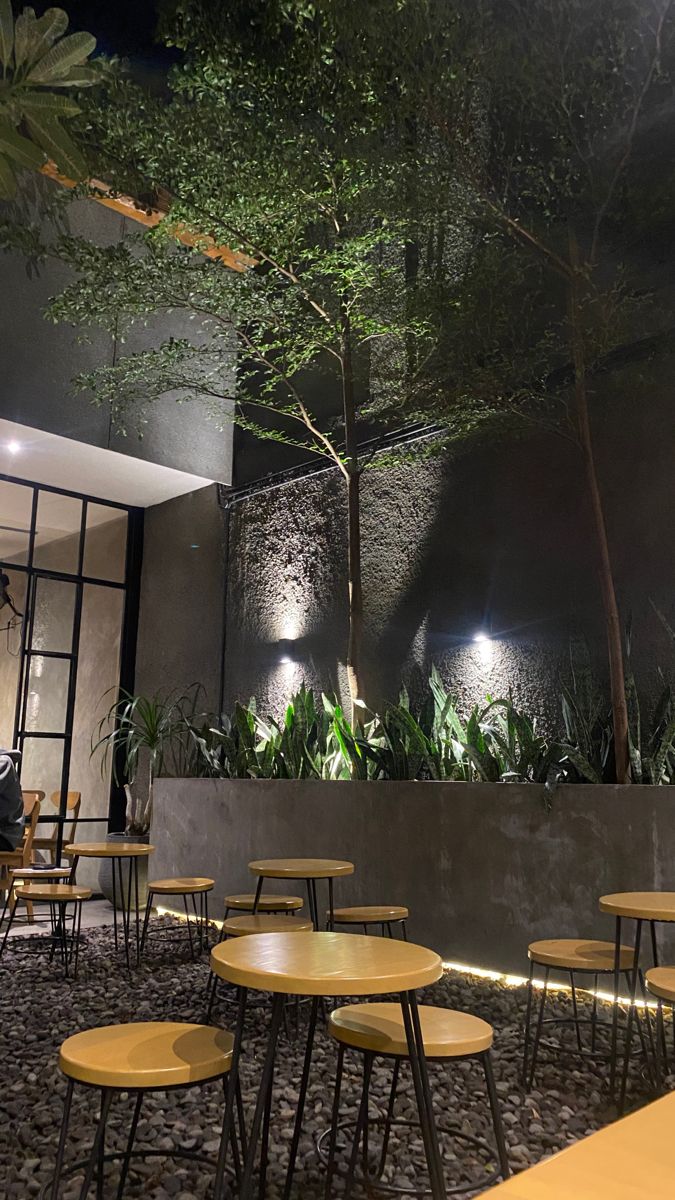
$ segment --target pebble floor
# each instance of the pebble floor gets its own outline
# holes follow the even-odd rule
[[[27,957],[24,945],[9,943],[0,963],[0,1050],[3,1066],[3,1098],[0,1107],[0,1198],[38,1196],[53,1166],[66,1085],[57,1068],[58,1046],[69,1034],[96,1025],[153,1019],[203,1020],[208,969],[206,958],[192,964],[182,947],[153,945],[139,970],[129,973],[113,949],[112,930],[105,928],[83,934],[78,981],[67,983],[45,957]],[[424,1002],[470,1011],[495,1026],[494,1067],[512,1169],[518,1171],[608,1123],[616,1115],[608,1103],[605,1065],[549,1053],[542,1058],[532,1090],[523,1089],[519,1078],[524,989],[452,971],[422,996]],[[135,1162],[123,1195],[156,1200],[199,1200],[212,1194],[210,1167],[167,1157],[173,1149],[216,1155],[222,1115],[222,1090],[215,1085],[147,1097],[138,1130],[137,1146],[161,1152],[160,1156]],[[323,1170],[316,1153],[316,1137],[328,1125],[336,1054],[320,1025],[293,1194],[303,1200],[323,1198]],[[434,1099],[440,1117],[468,1136],[491,1138],[487,1098],[480,1066],[461,1063],[431,1066]],[[303,1052],[302,1019],[299,1038],[282,1034],[277,1061],[269,1168],[265,1195],[275,1200],[281,1197]],[[480,1187],[466,1195],[478,1195],[493,1179],[487,1157],[464,1141],[442,1137],[449,1186],[478,1179]],[[262,1003],[252,1012],[242,1065],[243,1097],[249,1116],[254,1106],[269,1009]],[[425,1186],[420,1140],[401,1126],[392,1142],[392,1158],[385,1177],[396,1184]],[[96,1092],[76,1088],[67,1163],[85,1158],[93,1136],[98,1104]],[[109,1122],[108,1150],[122,1147],[133,1102],[123,1095],[114,1102]],[[348,1055],[343,1094],[345,1120],[356,1115],[361,1060]],[[374,1070],[371,1112],[384,1113],[390,1083],[390,1065],[383,1063]],[[637,1064],[631,1070],[631,1103],[640,1103],[649,1098]],[[412,1087],[403,1079],[397,1112],[404,1119],[412,1115]],[[220,994],[216,1021],[232,1028],[235,1010]],[[81,1172],[62,1184],[62,1200],[76,1200],[82,1180]],[[105,1197],[116,1196],[117,1166],[107,1167]],[[550,999],[552,1009],[567,1015],[570,995],[560,992]],[[337,1180],[334,1194],[339,1197],[343,1185]],[[153,928],[170,923],[163,917]]]

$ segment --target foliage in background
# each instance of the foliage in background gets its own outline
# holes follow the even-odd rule
[[[88,33],[79,32],[64,36],[68,26],[68,15],[60,8],[50,8],[38,19],[33,8],[27,7],[14,19],[10,0],[0,0],[0,198],[7,199],[15,195],[17,184],[16,172],[25,169],[38,171],[51,159],[62,173],[76,181],[84,178],[87,172],[86,162],[80,150],[62,124],[80,114],[80,108],[66,92],[88,87],[100,80],[100,71],[88,61],[96,46],[96,39]]]
[[[576,640],[571,647],[569,668],[560,688],[565,737],[551,740],[538,731],[536,719],[518,708],[511,697],[487,699],[464,716],[434,667],[425,701],[414,711],[404,690],[398,702],[377,713],[364,709],[362,722],[352,725],[335,697],[322,694],[320,700],[304,683],[291,698],[281,720],[259,712],[255,700],[236,705],[232,715],[220,721],[199,709],[201,690],[196,684],[183,695],[150,698],[124,696],[102,723],[116,718],[116,729],[99,736],[93,749],[116,753],[114,780],[134,777],[141,748],[152,755],[152,774],[180,777],[353,780],[422,780],[479,782],[530,782],[546,784],[613,781],[611,706],[594,679],[586,646]],[[634,782],[658,783],[675,782],[675,709],[670,687],[666,687],[646,733],[636,713],[633,738]],[[635,682],[631,675],[627,680],[630,704]]]

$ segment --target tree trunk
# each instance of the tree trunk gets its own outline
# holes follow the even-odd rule
[[[361,565],[360,492],[360,470],[356,429],[351,333],[348,309],[343,303],[341,314],[341,331],[343,414],[347,475],[348,553],[348,580],[349,628],[346,667],[351,700],[351,718],[354,725],[362,725],[362,710],[355,702],[363,697],[361,669],[361,658],[363,634],[363,595]]]
[[[579,296],[579,275],[570,282],[570,325],[575,377],[575,400],[577,427],[583,456],[598,555],[598,568],[606,630],[613,726],[616,781],[620,784],[630,784],[629,730],[626,700],[622,634],[602,500],[595,464],[587,394],[584,343],[581,328]],[[578,268],[578,249],[574,234],[570,232],[570,259],[573,267]]]

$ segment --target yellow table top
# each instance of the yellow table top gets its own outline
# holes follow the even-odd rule
[[[418,945],[400,940],[347,933],[321,932],[277,932],[233,939],[219,944],[211,951],[211,965],[215,974],[237,985],[281,994],[331,996],[370,995],[417,989],[437,981],[442,975],[442,961],[438,954]]]
[[[256,875],[270,878],[319,879],[350,875],[354,873],[354,864],[348,861],[316,858],[291,858],[259,860],[249,863],[249,869]]]
[[[552,1157],[489,1190],[490,1200],[572,1200],[643,1200],[647,1197],[662,1200],[675,1194],[675,1094],[670,1094],[578,1142]]]
[[[65,847],[63,853],[70,857],[125,858],[146,856],[154,852],[155,847],[147,843],[124,842],[96,842],[92,843],[80,843],[70,844]]]
[[[600,911],[616,916],[657,921],[675,921],[675,892],[657,891],[643,891],[611,894],[601,897],[599,903]]]

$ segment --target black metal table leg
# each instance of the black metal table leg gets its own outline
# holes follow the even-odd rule
[[[334,881],[332,877],[328,877],[329,908],[329,916],[328,929],[333,932],[334,928]]]
[[[631,991],[628,1011],[624,1052],[624,1056],[618,1107],[619,1115],[622,1115],[624,1109],[629,1062],[632,1042],[632,1029],[635,1012],[635,1005],[639,975],[639,961],[643,920],[637,917],[632,970],[631,975]]]
[[[118,952],[118,933],[117,910],[116,881],[116,858],[111,858],[112,874],[112,889],[113,897],[112,901],[113,911],[114,939],[115,951]]]
[[[140,967],[140,920],[139,897],[138,857],[134,857],[133,861],[134,875],[135,911],[135,925],[136,947],[136,965]]]
[[[619,998],[620,972],[621,940],[621,917],[617,916],[615,922],[615,946],[613,975],[614,979],[613,1000],[612,1027],[610,1053],[610,1078],[609,1087],[611,1100],[615,1098],[617,1064],[618,1042]]]
[[[258,877],[252,912],[253,916],[257,913],[264,880],[262,875]]]
[[[433,1111],[424,1046],[415,991],[402,992],[400,998],[415,1092],[430,1179],[430,1189],[433,1200],[446,1200],[446,1190],[435,1121]]]
[[[235,1116],[236,1098],[238,1094],[238,1076],[240,1055],[246,1016],[247,998],[248,993],[246,988],[239,988],[238,1011],[230,1070],[228,1075],[225,1107],[213,1194],[215,1200],[223,1200],[224,1192],[224,1178],[228,1145],[230,1144],[235,1128],[234,1122]],[[242,1151],[246,1157],[246,1148],[242,1147]]]
[[[335,1169],[335,1159],[339,1117],[341,1092],[345,1047],[340,1043],[338,1047],[334,1096],[333,1104],[325,1187],[324,1200],[331,1200],[332,1192],[332,1182]]]
[[[280,993],[274,993],[272,1014],[262,1075],[247,1147],[240,1192],[240,1200],[251,1200],[253,1192],[253,1179],[255,1160],[268,1093],[273,1077],[277,1044],[286,996]],[[220,1195],[216,1192],[216,1200],[220,1200]]]
[[[289,1200],[293,1181],[293,1177],[300,1139],[310,1071],[320,997],[313,996],[311,1005],[305,1055],[292,1141],[285,1185],[283,1195],[283,1200]]]

